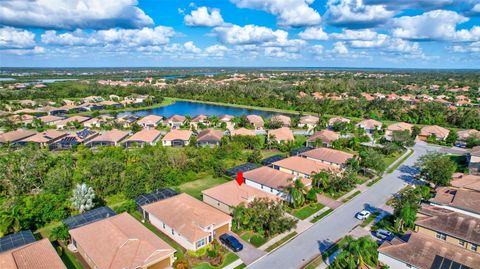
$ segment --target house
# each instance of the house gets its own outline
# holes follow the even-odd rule
[[[164,121],[164,124],[171,127],[175,129],[181,127],[184,123],[186,121],[186,117],[181,115],[174,115],[172,116],[171,116]]]
[[[231,132],[230,130],[230,134],[233,138],[233,136],[256,136],[256,132],[253,130],[247,129],[242,127],[242,128],[232,130]]]
[[[231,228],[232,217],[223,212],[184,193],[146,205],[141,207],[146,213],[147,220],[153,225],[186,249],[195,251],[209,244],[216,238],[225,233],[229,232]]]
[[[330,165],[340,168],[345,168],[349,160],[354,158],[354,155],[352,154],[337,150],[328,148],[317,148],[309,151],[304,152],[300,154],[300,156],[309,159],[321,162]]]
[[[448,136],[450,131],[448,129],[435,125],[431,125],[433,126],[426,126],[422,128],[421,129],[420,133],[417,137],[422,140],[426,140],[430,137],[433,136],[437,139],[435,140],[444,141]]]
[[[101,127],[102,124],[105,124],[114,119],[113,117],[106,115],[101,115],[101,116],[93,118],[90,119],[84,122],[83,121],[83,126],[90,128],[96,128]]]
[[[319,121],[319,118],[311,115],[308,115],[301,117],[299,121],[298,127],[302,128],[306,126],[308,129],[312,129],[315,128]]]
[[[467,174],[459,173],[454,173],[450,182],[450,185],[453,187],[463,189],[471,190],[480,192],[480,175]]]
[[[469,166],[468,164],[469,171],[471,174],[480,175],[480,146],[475,146],[477,147],[473,147],[467,155],[467,159]]]
[[[221,142],[221,140],[224,134],[223,131],[211,129],[207,129],[207,130],[202,131],[198,134],[197,139],[197,146],[208,146],[210,147],[219,146]]]
[[[111,130],[103,133],[90,140],[87,144],[85,145],[89,147],[106,146],[115,146],[119,145],[119,143],[127,137],[129,133],[125,131],[122,131],[117,129],[113,129]]]
[[[116,121],[114,122],[120,125],[124,128],[130,128],[138,119],[138,117],[133,115],[125,115],[125,116],[117,118],[113,121]]]
[[[137,125],[138,124],[144,128],[155,128],[159,125],[160,125],[163,119],[163,117],[162,116],[154,115],[148,115],[144,117],[137,121]]]
[[[69,149],[73,147],[82,143],[85,143],[97,136],[100,135],[96,132],[88,129],[84,129],[78,132],[69,133],[64,137],[50,144],[49,147],[50,150],[58,150]]]
[[[38,118],[43,124],[48,125],[54,126],[58,123],[64,120],[66,118],[57,116],[50,115],[46,115]]]
[[[172,130],[166,134],[162,139],[162,145],[165,146],[185,146],[189,145],[189,142],[193,133],[192,131],[188,130]]]
[[[408,123],[402,122],[398,122],[400,123],[395,123],[388,126],[385,131],[385,138],[389,140],[391,140],[393,135],[393,132],[399,131],[400,132],[408,131],[411,134],[413,127],[413,125]]]
[[[36,241],[31,231],[23,231],[8,235],[0,238],[0,268],[5,269],[66,269],[66,268],[53,246],[47,238]]]
[[[283,172],[291,174],[295,176],[309,178],[314,174],[323,171],[328,171],[338,173],[339,169],[335,166],[334,166],[314,160],[297,156],[286,158],[272,163],[273,168]]]
[[[16,124],[22,124],[26,125],[27,124],[32,123],[32,122],[35,117],[31,115],[27,114],[15,114],[17,115],[12,115],[8,117],[9,120]]]
[[[234,116],[230,115],[225,115],[227,114],[223,115],[222,115],[218,117],[220,122],[224,122],[227,123],[231,122],[234,118]]]
[[[93,222],[77,228],[71,229],[69,232],[71,236],[73,245],[84,260],[91,268],[171,268],[175,259],[174,256],[175,250],[134,218],[127,213],[117,215]]]
[[[55,142],[68,135],[68,133],[62,132],[53,129],[49,129],[42,132],[36,133],[35,135],[31,136],[28,137],[18,142],[16,144],[23,145],[31,143],[36,144],[42,147],[46,147]]]
[[[289,197],[286,188],[292,184],[297,179],[294,175],[277,170],[267,166],[263,166],[243,173],[244,183],[247,185],[263,191],[273,195],[284,200],[289,200]],[[307,185],[311,185],[311,181],[307,179],[299,179]]]
[[[78,116],[73,116],[59,121],[55,123],[57,129],[64,129],[69,123],[72,124],[75,122],[81,124],[85,122],[90,119],[90,117]]]
[[[422,269],[443,268],[480,268],[480,255],[476,253],[466,249],[420,233],[412,233],[405,236],[408,240],[403,240],[396,238],[391,241],[385,240],[382,245],[378,248],[379,255],[378,257],[380,262],[387,265],[393,269]],[[454,261],[454,267],[448,266]],[[446,267],[441,267],[444,262]],[[461,264],[465,267],[460,267]]]
[[[468,130],[464,130],[458,131],[458,141],[466,142],[469,138],[475,138],[480,139],[480,131],[473,129],[466,129]]]
[[[346,118],[340,117],[333,117],[328,120],[328,122],[327,127],[331,129],[333,128],[335,124],[342,123],[350,123],[350,120]]]
[[[314,147],[318,145],[319,144],[323,146],[330,147],[331,147],[333,142],[340,138],[340,134],[330,130],[322,130],[320,131],[315,133],[307,139],[306,144],[307,147]]]
[[[225,213],[230,214],[232,213],[234,208],[242,203],[246,206],[255,199],[267,199],[276,201],[278,198],[273,194],[271,194],[253,187],[247,184],[243,184],[239,185],[236,181],[229,181],[229,182],[204,190],[202,193],[203,202],[204,202],[212,206]]]
[[[247,115],[246,118],[249,123],[253,125],[256,130],[262,130],[264,126],[264,121],[262,117],[257,115],[253,115]]]
[[[192,120],[190,122],[190,126],[196,127],[197,129],[200,123],[204,125],[204,126],[208,126],[209,124],[208,117],[206,115],[200,114],[202,115],[197,115],[196,117],[192,118]]]
[[[429,200],[429,204],[439,207],[447,209],[464,214],[480,218],[480,192],[463,189],[459,189],[451,187],[438,187],[435,191],[435,196]]]
[[[281,123],[283,127],[290,127],[291,125],[291,118],[287,116],[283,115],[275,115],[270,118],[271,123],[272,122],[277,122]]]
[[[372,133],[376,130],[380,130],[382,126],[382,123],[376,120],[370,119],[365,119],[357,124],[357,127],[363,129],[368,133]]]
[[[0,134],[0,144],[5,144],[9,143],[12,144],[20,141],[36,134],[36,132],[30,130],[18,129],[17,130],[4,133]]]
[[[286,143],[290,141],[294,141],[296,139],[295,138],[291,129],[287,127],[282,127],[282,128],[270,130],[268,132],[268,140],[271,141],[275,141],[279,143]]]
[[[123,142],[126,148],[137,145],[142,147],[145,145],[155,145],[160,138],[161,136],[161,132],[155,129],[144,129],[134,134]]]

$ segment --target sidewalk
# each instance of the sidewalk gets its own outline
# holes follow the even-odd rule
[[[225,269],[233,269],[242,264],[243,263],[241,259],[237,259],[237,260],[230,264],[222,268]]]
[[[278,235],[271,239],[267,242],[257,249],[264,250],[264,252],[267,248],[281,240],[286,236],[293,232],[297,232],[297,235],[300,234],[309,228],[314,225],[309,221],[309,217],[308,219],[302,220],[298,219],[297,227],[293,230],[288,231]],[[293,216],[288,214],[291,218],[297,219],[297,218]],[[290,240],[294,238],[295,236],[294,237],[290,239]]]

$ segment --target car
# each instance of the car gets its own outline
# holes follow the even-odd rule
[[[232,251],[237,252],[241,251],[243,249],[243,245],[233,236],[225,233],[226,234],[223,234],[219,237],[220,241],[232,250]]]
[[[371,212],[367,211],[368,210],[364,210],[362,211],[357,213],[355,217],[360,220],[363,220],[367,218],[371,215]]]
[[[375,236],[380,239],[386,240],[390,241],[393,237],[393,234],[390,232],[386,230],[380,229],[375,232]]]

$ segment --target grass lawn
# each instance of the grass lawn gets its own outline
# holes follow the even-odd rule
[[[206,189],[222,184],[227,182],[229,181],[225,178],[216,178],[211,175],[208,175],[204,177],[193,181],[182,184],[176,187],[174,187],[175,190],[186,193],[202,201],[202,197],[201,192]]]
[[[302,220],[303,220],[322,209],[324,206],[323,204],[317,203],[313,203],[315,204],[310,204],[305,206],[301,208],[292,210],[292,214],[296,217]]]
[[[68,269],[84,269],[84,268],[77,259],[74,254],[65,249],[64,249],[62,254],[60,257],[65,265]]]
[[[401,156],[403,155],[405,151],[400,152],[396,153],[386,156],[383,158],[386,165],[385,167],[388,167],[393,163]]]
[[[245,241],[250,243],[254,246],[258,248],[259,247],[268,241],[268,239],[263,237],[263,236],[258,234],[251,231],[247,231],[243,233],[242,233],[240,237]]]
[[[342,202],[344,203],[349,201],[361,193],[362,192],[358,190],[356,191],[349,196],[343,199]]]
[[[225,257],[223,262],[220,266],[216,267],[212,266],[208,263],[201,263],[196,265],[191,268],[195,269],[206,269],[217,268],[221,268],[225,267],[230,264],[239,259],[239,258],[236,254],[229,252]]]
[[[321,214],[318,216],[317,216],[310,221],[311,223],[315,223],[317,222],[332,212],[334,209],[329,208],[329,209],[325,211]]]
[[[172,98],[165,97],[163,101],[160,103],[154,104],[150,106],[129,107],[116,109],[108,109],[91,111],[76,113],[69,113],[68,116],[81,115],[85,116],[89,116],[93,114],[93,113],[97,111],[101,114],[107,114],[116,112],[119,113],[129,111],[135,111],[151,109],[161,107],[167,106],[175,103],[175,100]]]
[[[295,231],[287,235],[280,240],[273,244],[267,248],[266,249],[267,252],[270,252],[278,247],[282,245],[292,238],[297,235],[297,232]]]
[[[368,225],[373,221],[374,221],[376,217],[380,214],[379,212],[375,212],[371,214],[368,218],[364,220],[360,226],[362,227],[366,227]]]
[[[49,238],[53,229],[61,225],[62,224],[60,221],[56,221],[48,224],[41,228],[40,228],[36,231],[33,233],[39,233],[42,237],[43,238]]]
[[[406,155],[393,166],[389,169],[388,168],[387,173],[391,173],[397,169],[403,162],[413,154],[413,150],[409,150],[411,151]]]
[[[246,268],[246,265],[243,263],[234,268],[235,269],[241,269]]]
[[[262,150],[261,152],[262,154],[262,159],[264,159],[277,155],[285,155],[285,154],[275,149],[270,149],[266,150]]]

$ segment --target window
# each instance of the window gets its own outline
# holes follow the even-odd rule
[[[172,235],[174,235],[174,230],[172,228],[171,231]]]
[[[446,234],[440,233],[437,232],[436,237],[437,238],[442,240],[446,240]]]
[[[471,246],[471,250],[473,251],[477,251],[477,245],[476,244],[472,244]]]
[[[207,240],[204,239],[202,239],[198,241],[197,240],[196,247],[199,248],[205,245],[205,241]]]
[[[165,223],[163,223],[163,229],[167,228],[166,227]]]
[[[463,247],[465,246],[465,241],[461,240],[459,240],[459,245]]]

